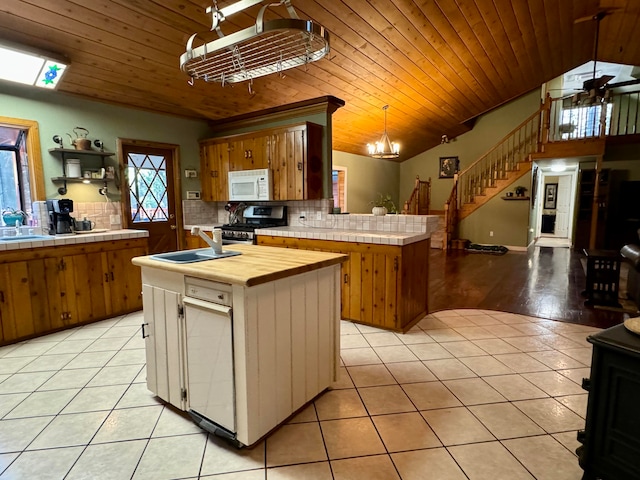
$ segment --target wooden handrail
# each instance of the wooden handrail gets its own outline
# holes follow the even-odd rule
[[[479,157],[475,162],[460,172],[459,171],[459,176],[463,176],[469,171],[471,170],[485,158],[495,151],[507,140],[515,133],[520,130],[537,117],[544,111],[545,104],[541,104],[540,108],[504,137],[489,150],[484,154]]]
[[[404,204],[402,212],[404,214],[409,214],[428,215],[430,211],[431,181],[431,177],[426,181],[421,181],[418,176],[416,176],[414,188],[408,200]]]

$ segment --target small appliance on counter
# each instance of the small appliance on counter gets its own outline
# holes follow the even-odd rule
[[[251,205],[244,208],[243,215],[245,223],[232,223],[221,225],[223,244],[245,243],[250,244],[255,244],[255,229],[278,227],[287,225],[287,206],[276,206],[266,205],[259,206]]]
[[[73,210],[73,201],[70,199],[60,199],[58,200],[47,200],[47,208],[49,216],[49,235],[73,234],[74,219],[70,215]]]

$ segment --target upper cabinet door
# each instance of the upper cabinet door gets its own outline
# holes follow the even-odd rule
[[[207,201],[224,201],[228,200],[228,173],[230,166],[230,146],[228,142],[224,141],[218,143],[210,142],[202,143],[200,147],[201,163],[201,180],[202,200]]]

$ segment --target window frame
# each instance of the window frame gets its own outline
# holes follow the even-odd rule
[[[46,198],[42,157],[40,138],[39,126],[37,121],[8,117],[0,116],[0,125],[13,128],[18,128],[26,131],[26,150],[28,158],[29,179],[29,183],[31,191],[31,204],[35,201],[44,201]]]

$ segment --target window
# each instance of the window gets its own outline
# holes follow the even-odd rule
[[[346,212],[346,168],[342,167],[334,167],[332,171],[333,199],[334,204],[334,208],[340,208],[342,212]]]
[[[28,164],[28,158],[26,148],[26,137],[27,133],[24,129],[0,126],[0,210],[10,209],[21,210],[27,214],[31,214],[32,205],[31,198],[30,178]]]
[[[21,209],[28,214],[32,208],[32,202],[46,200],[41,152],[39,127],[37,121],[0,116],[0,180],[2,191],[0,195],[0,205],[1,209],[8,208]]]
[[[600,114],[601,116],[602,105],[581,106],[562,110],[561,125],[571,125],[572,129],[568,132],[562,132],[562,139],[593,137],[599,136]],[[609,134],[611,115],[613,104],[609,102],[606,106],[605,129],[605,134]]]

